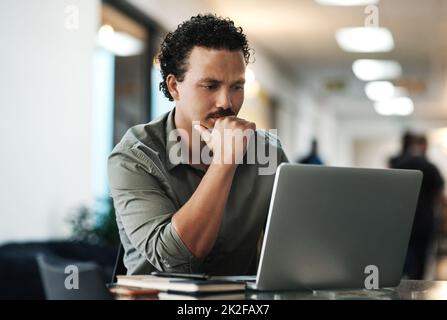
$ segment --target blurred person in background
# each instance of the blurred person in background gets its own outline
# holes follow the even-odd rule
[[[388,164],[390,168],[395,168],[399,162],[400,161],[406,157],[409,153],[410,146],[413,136],[414,135],[410,132],[408,131],[403,134],[401,141],[402,147],[401,145],[401,150],[399,154],[395,156],[390,158]]]
[[[425,136],[411,135],[407,133],[403,138],[404,147],[400,158],[396,157],[392,163],[392,167],[398,169],[403,169],[420,170],[423,174],[423,178],[409,244],[404,271],[404,275],[410,279],[423,279],[426,271],[426,264],[430,251],[431,245],[435,239],[437,228],[437,214],[441,207],[443,198],[442,193],[444,185],[443,179],[437,167],[426,158],[427,140]]]
[[[310,153],[306,156],[297,160],[298,163],[303,164],[323,165],[324,164],[321,158],[318,153],[318,143],[316,139],[313,139],[312,141]]]

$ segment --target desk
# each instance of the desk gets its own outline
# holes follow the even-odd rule
[[[447,300],[447,281],[402,280],[399,286],[395,288],[387,288],[376,290],[348,290],[306,291],[259,292],[250,290],[234,294],[223,294],[223,296],[217,297],[217,300]],[[194,300],[214,300],[216,297],[207,297],[189,296],[188,295],[181,297],[170,296],[170,300],[181,300],[194,298]],[[154,295],[135,297],[115,297],[116,299],[159,300],[158,295]]]
[[[396,300],[447,300],[447,281],[434,281],[412,280],[402,280],[398,287],[394,288],[388,288],[376,290],[346,290],[303,292],[262,292],[246,291],[246,299],[255,300],[261,299],[270,300],[298,300],[302,299],[313,300],[357,300],[361,299]]]

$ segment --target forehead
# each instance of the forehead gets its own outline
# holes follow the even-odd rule
[[[211,77],[216,79],[233,78],[239,78],[244,76],[245,72],[245,63],[243,54],[241,50],[233,51],[222,49],[212,49],[195,46],[192,50],[189,56],[186,77],[190,76],[194,78],[201,77]]]

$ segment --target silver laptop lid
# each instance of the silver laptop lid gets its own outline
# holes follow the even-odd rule
[[[344,168],[307,165],[281,164],[277,170],[257,275],[256,288],[262,290],[332,289],[337,288],[363,288],[370,266],[377,267],[380,287],[397,286],[401,277],[423,173],[417,171],[405,170]]]

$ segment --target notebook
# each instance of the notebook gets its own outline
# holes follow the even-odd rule
[[[245,283],[222,280],[213,280],[192,279],[161,277],[146,275],[132,275],[128,276],[117,276],[117,285],[130,286],[150,289],[154,289],[162,291],[168,291],[194,293],[207,292],[220,292],[241,291],[245,290]]]

